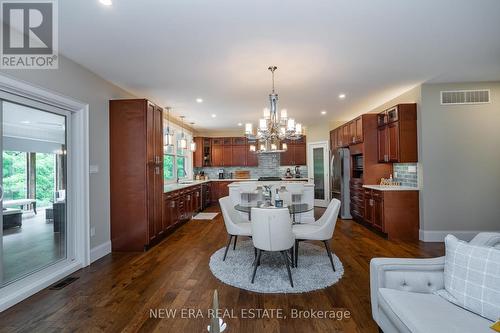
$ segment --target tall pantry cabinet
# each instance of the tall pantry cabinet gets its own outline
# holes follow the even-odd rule
[[[163,182],[163,109],[145,99],[128,99],[126,100],[111,100],[109,108],[110,140],[110,164],[111,224],[112,251],[144,251],[159,240],[164,232],[162,214]]]

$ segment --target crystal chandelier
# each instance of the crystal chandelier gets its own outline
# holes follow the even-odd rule
[[[294,119],[288,117],[287,109],[282,109],[280,115],[278,115],[277,106],[278,96],[275,91],[274,78],[274,73],[278,67],[271,65],[268,69],[272,72],[272,91],[269,96],[270,102],[270,109],[266,107],[263,111],[263,118],[259,118],[259,124],[256,135],[254,132],[252,123],[245,123],[245,135],[248,140],[253,141],[259,141],[259,148],[254,145],[250,145],[250,151],[254,151],[258,153],[264,153],[283,152],[287,150],[287,146],[284,140],[296,140],[302,138],[302,124],[296,123]]]

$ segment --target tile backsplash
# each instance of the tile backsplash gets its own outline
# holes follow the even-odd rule
[[[419,182],[418,179],[418,163],[395,163],[393,166],[394,180],[401,183],[401,185],[405,186],[418,187]]]
[[[237,170],[248,170],[250,173],[250,178],[269,177],[269,176],[276,177],[284,177],[287,168],[290,168],[293,174],[296,166],[280,166],[280,153],[267,153],[265,154],[259,154],[258,161],[259,167],[214,167],[194,168],[194,173],[196,174],[202,171],[212,179],[218,178],[218,170],[224,168],[225,178],[230,178],[233,173]],[[307,166],[300,166],[301,177],[307,178]]]

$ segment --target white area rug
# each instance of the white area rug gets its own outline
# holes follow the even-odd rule
[[[218,214],[219,213],[199,213],[192,218],[195,220],[211,220],[215,218]]]
[[[289,283],[286,267],[280,252],[263,252],[261,258],[261,264],[257,270],[254,284],[251,283],[251,275],[253,270],[254,252],[251,240],[245,239],[237,242],[236,250],[232,250],[232,243],[225,261],[222,261],[225,247],[218,250],[211,256],[209,265],[212,272],[219,280],[229,285],[251,291],[263,293],[296,293],[307,292],[328,287],[339,281],[343,275],[344,269],[342,264],[338,257],[334,255],[335,273],[333,270],[325,249],[322,243],[317,244],[306,242],[301,242],[299,247],[298,268],[291,268],[294,285],[293,289]]]

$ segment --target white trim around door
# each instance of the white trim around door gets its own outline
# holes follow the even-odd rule
[[[36,272],[20,280],[7,285],[0,289],[0,312],[45,288],[62,278],[90,264],[89,204],[89,105],[37,86],[9,77],[2,73],[0,77],[0,94],[13,96],[18,99],[28,100],[32,103],[38,103],[50,107],[55,107],[70,112],[71,131],[69,139],[72,143],[72,153],[68,162],[72,165],[67,181],[71,181],[73,195],[70,204],[72,214],[68,216],[74,227],[70,228],[74,240],[72,249],[67,249],[74,255],[47,268]]]
[[[319,141],[317,142],[311,142],[307,144],[307,158],[308,174],[309,182],[315,183],[315,185],[321,184],[323,188],[324,193],[322,194],[323,198],[317,198],[318,195],[320,195],[315,188],[314,201],[315,206],[322,207],[327,207],[330,200],[329,196],[330,196],[329,165],[329,141]],[[318,148],[323,150],[323,168],[322,179],[315,179],[314,153],[314,149]]]

